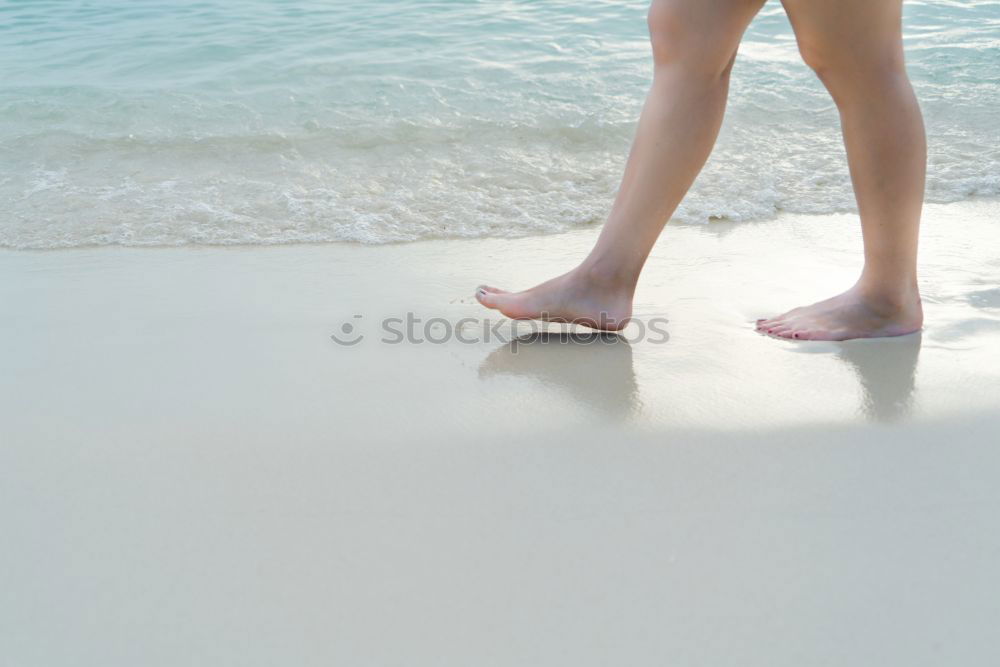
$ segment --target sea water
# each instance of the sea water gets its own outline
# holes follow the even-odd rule
[[[610,207],[652,73],[643,2],[544,0],[0,0],[0,247],[47,248],[95,245],[263,244],[337,241],[383,243],[438,237],[516,236],[560,231],[601,222]],[[822,214],[855,208],[835,108],[814,75],[802,64],[781,3],[770,0],[748,30],[734,70],[727,116],[716,150],[674,219],[681,222],[766,219],[781,211]],[[1000,0],[907,0],[904,20],[909,69],[925,113],[930,145],[927,200],[941,202],[1000,195]]]

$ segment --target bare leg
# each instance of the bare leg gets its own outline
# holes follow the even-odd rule
[[[729,76],[742,34],[765,0],[653,0],[648,17],[654,60],[654,79],[641,115],[618,195],[595,247],[581,264],[570,272],[524,292],[510,293],[483,285],[477,291],[478,301],[513,318],[575,322],[602,329],[618,330],[629,320],[635,286],[646,258],[664,226],[708,158],[722,122],[728,90]]]
[[[816,71],[839,107],[849,165],[862,223],[865,265],[857,284],[842,295],[759,322],[757,329],[780,337],[823,340],[902,335],[919,330],[923,323],[916,273],[918,232],[925,180],[926,150],[922,116],[905,70],[901,34],[902,0],[782,0],[795,30],[803,58]]]

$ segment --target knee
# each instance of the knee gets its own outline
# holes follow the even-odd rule
[[[836,99],[855,88],[865,88],[872,85],[883,86],[894,79],[905,76],[902,49],[890,44],[859,48],[838,40],[833,40],[821,35],[798,34],[798,46],[802,59],[814,72]]]
[[[798,46],[800,55],[804,63],[824,82],[833,74],[834,76],[845,68],[847,59],[840,51],[844,46],[835,44],[820,36],[800,35],[798,37]]]
[[[728,73],[732,65],[735,47],[718,17],[703,25],[697,12],[692,11],[690,2],[683,0],[653,0],[647,15],[647,21],[655,66],[680,68],[691,74],[711,76],[720,76]]]

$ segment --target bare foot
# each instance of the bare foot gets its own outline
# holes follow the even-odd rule
[[[884,299],[865,295],[860,287],[856,286],[843,294],[811,305],[798,308],[773,318],[757,320],[757,331],[779,337],[793,339],[839,341],[861,338],[901,336],[921,329],[923,318],[920,297],[915,289],[903,299]]]
[[[581,324],[598,330],[617,331],[625,327],[631,315],[633,286],[602,278],[579,266],[570,272],[525,291],[513,293],[486,286],[480,286],[476,292],[476,299],[486,307],[500,311],[504,315],[513,319],[537,319],[547,321]]]

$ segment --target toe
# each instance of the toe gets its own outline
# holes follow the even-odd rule
[[[494,309],[498,308],[498,297],[501,295],[495,291],[491,291],[485,286],[480,286],[476,291],[475,298],[483,305],[489,308]]]
[[[489,303],[491,308],[498,310],[503,315],[512,319],[535,319],[537,316],[525,308],[523,295],[519,293],[487,293],[485,297]]]
[[[499,297],[510,294],[510,292],[488,285],[479,285],[476,290],[475,297],[481,304],[489,308],[495,309],[499,308]]]

